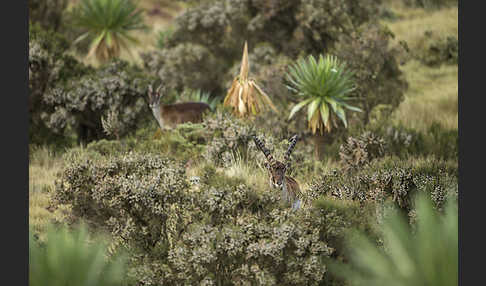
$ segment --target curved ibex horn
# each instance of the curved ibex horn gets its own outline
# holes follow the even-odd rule
[[[257,138],[256,135],[252,135],[254,141],[258,149],[262,151],[269,162],[269,163],[273,163],[274,162],[274,158],[273,157],[270,153],[270,152],[264,145],[264,143]]]
[[[284,157],[284,159],[286,163],[290,162],[290,156],[293,150],[294,149],[298,139],[298,135],[296,133],[294,136],[293,135],[289,141],[290,143],[288,149],[285,154]]]

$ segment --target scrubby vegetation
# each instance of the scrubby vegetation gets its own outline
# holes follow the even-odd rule
[[[451,254],[457,243],[457,208],[451,207],[458,201],[457,59],[457,5],[455,1],[349,1],[319,0],[277,1],[141,1],[121,12],[117,4],[131,1],[29,1],[29,83],[30,147],[29,163],[30,285],[38,285],[57,276],[81,283],[87,279],[101,279],[97,285],[357,285],[416,281],[426,276],[430,285],[440,280],[456,284],[457,256]],[[302,193],[302,207],[296,211],[286,205],[270,181],[265,158],[252,139],[256,134],[277,159],[283,158],[291,137],[299,135],[287,173],[299,183]],[[211,105],[202,122],[181,124],[161,131],[148,105],[148,88],[162,83],[165,89],[163,104],[194,101]],[[82,18],[94,37],[72,44],[84,32],[76,21],[89,4],[98,5]],[[429,269],[415,267],[411,260],[432,266],[451,265],[451,269],[433,281]],[[112,31],[99,31],[100,23],[116,23]],[[146,27],[147,35],[127,32],[134,27]],[[350,244],[358,231],[363,238],[358,245]],[[436,249],[430,242],[447,237]],[[64,267],[79,270],[70,278]],[[400,246],[411,251],[401,256]],[[128,49],[140,55],[127,57]],[[416,269],[402,275],[405,267]],[[54,257],[64,263],[52,265]],[[99,57],[88,58],[89,51]],[[124,16],[117,20],[108,15]]]

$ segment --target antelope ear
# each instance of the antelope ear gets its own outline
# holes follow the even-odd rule
[[[148,90],[150,94],[153,92],[153,89],[151,84],[148,85]]]
[[[269,163],[265,161],[264,163],[264,167],[268,170],[270,170],[270,164]]]

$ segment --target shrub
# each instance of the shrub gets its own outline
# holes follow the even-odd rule
[[[29,132],[30,142],[34,144],[56,143],[57,144],[69,144],[66,139],[50,131],[41,118],[42,112],[49,108],[44,99],[47,90],[63,84],[72,79],[88,73],[91,69],[81,64],[71,56],[66,54],[69,47],[69,43],[61,34],[51,31],[47,31],[42,29],[39,24],[29,24],[29,92]]]
[[[68,0],[28,0],[29,18],[29,22],[38,24],[44,29],[51,29],[54,31],[58,31],[62,25],[63,15],[68,3]]]
[[[106,240],[98,237],[94,239],[90,238],[86,227],[82,226],[71,231],[66,228],[56,229],[52,226],[48,230],[47,237],[47,241],[43,243],[35,240],[31,231],[29,234],[29,285],[33,286],[42,285],[98,285],[102,286],[109,285],[126,285],[125,276],[125,257],[118,255],[113,256],[107,259],[108,252]]]
[[[103,130],[101,118],[114,111],[118,114],[112,123],[119,124],[119,131],[126,133],[135,129],[144,119],[148,119],[150,114],[144,99],[147,87],[152,79],[135,67],[121,60],[115,60],[98,69],[81,77],[69,81],[65,84],[51,88],[44,94],[43,101],[50,108],[42,111],[41,117],[47,127],[57,133],[62,133],[68,126],[77,131],[78,140],[85,143],[106,137]],[[126,134],[118,134],[121,136]]]
[[[229,164],[228,160],[237,156],[241,156],[246,160],[250,154],[248,150],[248,143],[252,141],[251,135],[255,133],[255,128],[253,124],[250,124],[240,119],[232,117],[230,111],[223,109],[224,110],[219,109],[214,113],[209,115],[204,118],[203,125],[207,132],[206,136],[207,147],[203,155],[207,160],[218,166],[227,165]]]
[[[415,194],[424,193],[432,198],[436,207],[441,208],[445,200],[449,197],[457,199],[458,192],[457,179],[458,175],[457,164],[429,157],[424,159],[412,158],[403,161],[392,157],[385,157],[380,160],[374,160],[369,164],[351,172],[336,170],[324,174],[311,182],[308,193],[309,199],[314,199],[324,195],[338,199],[354,200],[362,203],[367,202],[379,202],[391,201],[408,213],[413,210],[412,204]]]
[[[209,49],[202,45],[189,43],[182,43],[172,48],[150,52],[142,55],[144,62],[144,68],[160,78],[169,89],[175,89],[181,92],[184,88],[197,89],[201,89],[213,93],[221,92],[221,87],[217,84],[221,79],[223,70],[225,66],[220,57],[212,53]]]
[[[346,144],[341,145],[339,154],[341,161],[344,165],[346,169],[358,168],[366,164],[370,163],[373,159],[381,157],[385,155],[386,142],[383,139],[378,137],[374,134],[370,132],[365,132],[357,138],[352,137],[348,137]]]
[[[380,104],[387,104],[394,110],[404,98],[404,92],[408,86],[404,79],[396,61],[396,50],[389,48],[389,41],[392,36],[391,32],[386,28],[374,23],[368,23],[363,25],[356,31],[350,34],[343,34],[335,47],[334,52],[339,58],[347,63],[349,68],[355,71],[354,78],[357,89],[350,95],[358,97],[357,104],[363,111],[361,120],[366,124],[369,120],[370,113],[374,107]]]
[[[316,285],[326,277],[326,268],[322,261],[323,257],[329,257],[335,252],[333,244],[341,240],[341,234],[352,225],[344,216],[332,208],[322,209],[305,208],[298,212],[293,212],[280,204],[279,193],[266,190],[256,190],[249,186],[240,178],[228,177],[208,164],[200,170],[200,182],[190,186],[180,163],[161,156],[133,154],[87,162],[87,157],[72,159],[57,183],[55,201],[72,204],[73,214],[110,231],[114,238],[114,245],[126,247],[131,253],[131,266],[128,273],[135,280],[146,285],[225,284],[234,283],[243,285],[254,284],[277,285],[301,284]],[[354,217],[364,219],[362,214]]]
[[[403,159],[412,156],[434,156],[438,158],[446,160],[453,159],[457,159],[458,153],[458,131],[453,129],[451,130],[443,128],[440,124],[436,122],[431,124],[425,132],[421,132],[400,125],[396,126],[389,126],[386,122],[386,117],[385,121],[373,126],[369,126],[368,130],[383,138],[387,146],[387,153],[391,155],[395,155]]]
[[[423,45],[422,49],[416,51],[417,57],[425,64],[429,66],[437,66],[443,64],[458,64],[458,40],[456,36],[438,37],[433,35],[432,31],[426,31],[424,34]]]
[[[394,285],[458,285],[458,212],[456,203],[450,203],[447,207],[444,215],[439,215],[434,209],[429,199],[421,195],[417,200],[417,222],[414,231],[410,228],[405,219],[396,212],[391,212],[383,225],[384,241],[384,247],[377,246],[375,242],[360,233],[347,240],[350,259],[348,264],[331,264],[331,271],[337,274],[352,285],[390,285],[391,280]]]

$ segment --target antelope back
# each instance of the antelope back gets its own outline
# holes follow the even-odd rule
[[[203,117],[203,113],[210,108],[208,104],[200,102],[187,102],[183,103],[179,103],[166,105],[160,105],[160,116],[165,124],[173,125],[182,123],[189,122],[195,123],[202,122]]]

